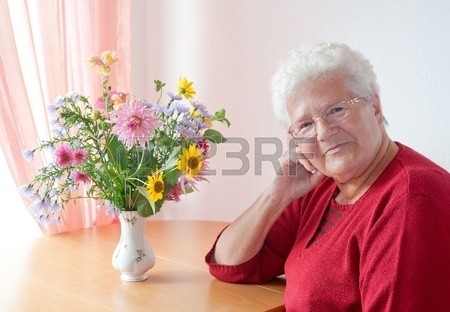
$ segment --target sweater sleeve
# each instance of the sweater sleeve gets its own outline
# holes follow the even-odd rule
[[[373,224],[367,235],[367,240],[361,251],[361,267],[360,286],[363,307],[363,311],[407,311],[411,312],[428,311],[450,311],[450,212],[448,198],[432,197],[428,195],[421,194],[410,196],[404,195],[379,218]]]
[[[212,258],[216,247],[216,242],[206,256],[205,261],[209,268],[210,273],[219,280],[236,283],[264,283],[280,275],[284,274],[284,266],[286,259],[295,240],[298,226],[297,222],[298,220],[297,210],[292,203],[285,210],[271,228],[260,251],[252,258],[245,262],[238,265],[223,265],[212,262]]]

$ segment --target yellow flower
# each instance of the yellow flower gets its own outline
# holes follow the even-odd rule
[[[116,56],[116,52],[111,50],[106,50],[101,53],[100,58],[105,66],[109,66],[108,67],[114,63],[118,60]]]
[[[208,127],[212,127],[212,122],[211,118],[202,116],[202,112],[196,107],[193,105],[192,104],[189,108],[189,113],[191,118],[201,118],[206,125],[208,125]]]
[[[114,109],[117,110],[121,104],[125,103],[127,100],[127,94],[120,92],[115,92],[115,91],[111,94],[110,98],[112,102]]]
[[[189,108],[189,112],[191,117],[196,118],[197,118],[201,117],[201,113],[195,106],[191,105]]]
[[[106,76],[109,75],[110,70],[110,66],[118,60],[116,56],[116,52],[112,50],[106,50],[108,51],[103,51],[100,56],[100,57],[95,56],[91,56],[88,60],[89,62],[92,66],[96,66],[99,72],[102,76]]]
[[[211,118],[205,117],[203,120],[203,122],[209,126],[210,127],[212,127],[213,123],[212,125],[212,121]]]
[[[152,202],[155,202],[163,198],[163,194],[165,186],[165,185],[162,178],[162,173],[160,172],[156,172],[156,173],[150,176],[148,176],[147,191],[149,197]]]
[[[102,60],[99,57],[95,56],[90,56],[88,60],[89,63],[93,66],[102,66],[103,64]]]
[[[177,87],[179,94],[180,95],[184,97],[184,98],[188,100],[193,98],[193,95],[197,93],[196,92],[194,88],[192,86],[193,82],[189,82],[186,78],[180,78],[178,84],[177,83]]]
[[[189,179],[200,174],[202,168],[203,158],[201,151],[197,148],[196,144],[192,144],[187,148],[183,147],[182,151],[179,157],[177,164],[177,168],[181,171],[186,174]]]
[[[104,66],[100,66],[99,65],[98,70],[101,75],[108,75],[110,71],[110,67],[105,65]]]

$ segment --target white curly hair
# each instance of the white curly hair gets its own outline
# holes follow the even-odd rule
[[[348,45],[341,43],[335,43],[323,42],[292,50],[288,54],[287,58],[282,61],[273,76],[270,83],[273,107],[275,115],[282,125],[289,127],[290,119],[287,110],[286,105],[295,91],[308,81],[327,77],[330,74],[338,72],[342,75],[349,90],[359,96],[367,96],[373,94],[379,94],[379,86],[376,80],[376,76],[372,65],[364,55],[358,51],[350,48]]]

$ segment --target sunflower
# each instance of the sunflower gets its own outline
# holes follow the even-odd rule
[[[185,173],[188,178],[192,178],[200,174],[202,168],[203,158],[201,150],[197,148],[196,144],[192,144],[187,148],[183,147],[182,151],[179,157],[177,164],[177,168],[184,173]]]
[[[164,182],[162,178],[162,173],[160,172],[156,172],[156,173],[150,176],[148,176],[147,188],[147,192],[150,199],[153,203],[163,198],[163,194],[165,186]]]
[[[186,78],[180,78],[178,83],[177,86],[178,91],[181,96],[188,100],[192,99],[194,94],[196,94],[196,92],[194,88],[192,86],[193,82],[189,82]]]

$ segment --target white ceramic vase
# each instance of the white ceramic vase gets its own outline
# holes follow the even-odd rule
[[[147,279],[148,275],[147,271],[153,267],[155,263],[155,255],[147,239],[145,230],[146,226],[146,218],[142,217],[135,211],[122,211],[119,216],[121,229],[120,240],[112,256],[112,266],[121,273],[120,280],[127,281],[142,281]]]

